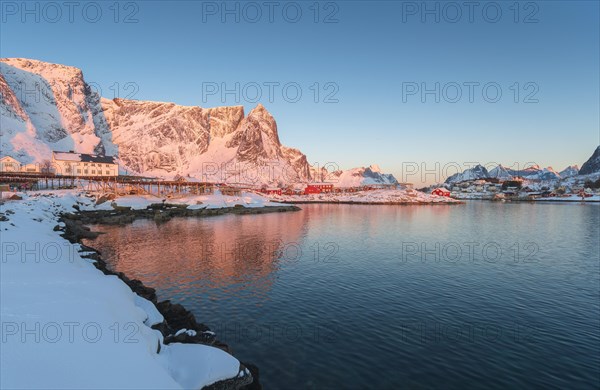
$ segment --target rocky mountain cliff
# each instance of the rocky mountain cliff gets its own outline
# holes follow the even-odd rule
[[[51,150],[76,150],[83,153],[102,153],[113,154],[117,151],[111,141],[110,130],[102,115],[99,96],[84,82],[82,72],[76,68],[24,59],[0,59],[0,79],[2,126],[1,142],[2,154],[9,154],[24,163],[38,162],[50,158]]]
[[[581,167],[579,174],[584,175],[596,173],[600,172],[600,146],[598,146],[592,155]]]
[[[120,162],[122,173],[137,174],[171,178],[177,175],[212,181],[257,184],[285,185],[312,181],[324,172],[310,166],[305,155],[298,150],[281,144],[275,119],[261,103],[246,116],[242,106],[209,108],[181,106],[171,103],[102,98],[85,82],[82,71],[76,68],[33,60],[8,58],[0,60],[0,72],[1,154],[13,156],[23,163],[40,163],[51,158],[51,151],[71,151],[117,156]]]

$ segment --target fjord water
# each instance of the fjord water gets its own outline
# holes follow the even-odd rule
[[[497,203],[476,201],[456,206],[402,206],[302,205],[302,212],[255,215],[228,215],[199,219],[174,219],[161,225],[141,219],[125,227],[94,226],[107,233],[89,244],[99,249],[113,268],[156,288],[160,300],[169,299],[184,305],[232,347],[235,357],[258,364],[265,389],[511,388],[598,388],[600,379],[600,253],[600,205],[585,204]]]

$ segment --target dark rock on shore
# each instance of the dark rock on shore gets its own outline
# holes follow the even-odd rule
[[[81,221],[79,220],[63,219],[66,226],[65,233],[65,238],[73,242],[77,242],[81,239],[93,239],[97,237],[100,233],[96,232],[91,232],[89,228],[83,225]]]
[[[249,369],[248,369],[241,364],[237,377],[217,382],[211,385],[204,387],[203,390],[213,390],[250,389],[254,389],[252,385],[255,381]],[[262,389],[262,386],[259,388]]]
[[[188,209],[186,205],[181,205],[163,203],[159,204],[152,204],[145,209],[138,210],[127,207],[119,207],[109,210],[80,211],[77,213],[66,213],[62,215],[63,220],[80,221],[82,225],[96,224],[123,225],[131,223],[137,219],[151,219],[159,223],[166,222],[175,217],[206,217],[226,214],[229,213],[241,215],[246,214],[260,214],[278,212],[298,211],[301,208],[291,205],[271,206],[256,208],[249,208],[242,205],[238,205],[216,209],[207,209],[206,207],[198,209]],[[80,238],[92,238],[86,236]]]

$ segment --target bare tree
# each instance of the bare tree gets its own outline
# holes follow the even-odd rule
[[[53,165],[51,161],[49,160],[43,160],[41,164],[40,165],[40,169],[42,173],[51,173],[52,167]]]

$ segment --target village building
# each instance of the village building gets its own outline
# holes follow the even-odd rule
[[[312,183],[308,186],[310,187],[311,186],[319,189],[320,191],[320,193],[328,193],[332,192],[334,187],[333,184],[329,183]]]
[[[446,197],[450,197],[451,192],[445,188],[441,187],[437,188],[436,188],[432,191],[432,195],[434,195]]]
[[[38,164],[22,164],[14,158],[10,156],[5,156],[0,159],[0,172],[11,172],[36,173],[40,173],[40,168]]]
[[[302,192],[293,188],[286,188],[286,189],[282,191],[282,194],[291,196],[296,195],[300,195],[301,193]]]
[[[274,187],[272,188],[264,188],[260,191],[263,193],[269,195],[282,195],[282,190],[283,189]]]
[[[229,196],[240,196],[242,193],[242,189],[239,188],[226,185],[220,185],[219,189],[222,195]]]
[[[12,157],[10,156],[5,156],[1,158],[0,159],[0,171],[3,172],[20,172],[21,168],[21,163]]]
[[[321,193],[321,189],[317,187],[312,185],[308,185],[304,190],[304,195],[316,194],[320,194]]]
[[[98,177],[114,177],[118,176],[119,167],[113,156],[102,156],[69,152],[53,152],[52,159],[52,167],[53,171],[56,175],[69,176]]]

